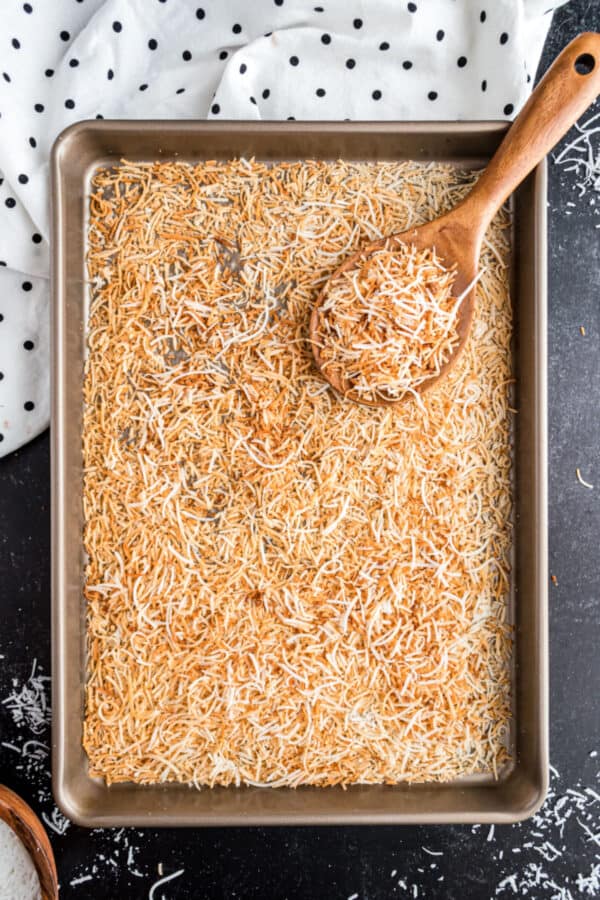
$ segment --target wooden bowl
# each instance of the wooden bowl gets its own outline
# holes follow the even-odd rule
[[[40,820],[27,803],[12,791],[4,786],[0,786],[0,819],[10,826],[28,851],[35,866],[40,881],[42,900],[58,900],[58,883],[56,867],[53,852],[46,832]]]

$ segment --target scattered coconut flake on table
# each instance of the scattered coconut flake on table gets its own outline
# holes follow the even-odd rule
[[[45,674],[35,659],[32,664],[30,677],[23,683],[13,677],[10,693],[2,700],[2,704],[9,710],[14,724],[20,737],[0,742],[0,746],[14,757],[10,764],[11,769],[26,780],[35,797],[34,805],[53,841],[64,836],[70,826],[70,822],[54,804],[51,786],[50,757],[49,743],[39,738],[49,738],[50,712],[50,702],[49,698],[50,678]],[[118,869],[136,878],[147,878],[147,873],[137,860],[140,852],[142,833],[133,829],[106,830],[96,829],[94,833],[103,837],[103,849],[95,852],[87,862],[75,867],[69,884],[74,887],[85,884],[97,877],[105,877],[108,871]],[[0,900],[4,897],[0,891]]]
[[[159,896],[155,893],[161,887],[179,877],[186,871],[183,868],[173,873],[165,876],[154,883],[150,889],[148,896],[148,900],[159,900]],[[163,895],[162,900],[166,900]]]
[[[46,688],[51,678],[42,674],[38,669],[37,660],[34,659],[30,676],[26,682],[20,685],[17,678],[13,678],[13,690],[2,702],[10,711],[16,725],[28,727],[35,734],[39,734],[50,724],[51,712],[47,697]]]
[[[56,834],[63,835],[68,829],[70,824],[69,820],[65,817],[59,809],[55,807],[50,814],[43,812],[41,813],[41,817],[47,827]]]
[[[93,875],[82,875],[84,876],[77,877],[73,879],[69,882],[71,886],[77,886],[93,879]]]
[[[422,850],[429,855],[434,856],[443,856],[443,851],[434,851],[424,846],[423,845]]]
[[[536,837],[536,841],[526,840],[513,849],[528,849],[542,857],[539,864],[530,860],[515,870],[503,872],[495,888],[496,896],[516,894],[520,896],[541,897],[557,900],[575,900],[579,896],[597,897],[600,890],[600,874],[597,851],[593,849],[600,843],[600,797],[594,789],[578,781],[574,787],[568,787],[562,791],[558,790],[559,773],[551,767],[551,783],[546,800],[541,809],[531,819],[510,827],[510,831],[521,837]],[[580,850],[578,858],[582,871],[574,875],[565,874],[564,862],[567,830],[570,844],[580,844]],[[494,861],[502,861],[499,854],[492,857]]]
[[[600,214],[600,203],[597,207],[595,194],[600,194],[600,112],[597,112],[580,124],[575,124],[576,137],[568,142],[560,151],[553,156],[553,161],[565,171],[575,173],[573,185],[578,192],[579,199],[584,197],[590,192],[594,192],[590,200],[590,205],[595,206],[595,214]],[[575,204],[568,203],[568,207]]]
[[[1,746],[15,756],[11,764],[15,772],[25,776],[30,787],[34,790],[37,803],[42,808],[37,810],[47,829],[58,835],[64,835],[70,824],[54,803],[51,787],[50,758],[49,744],[40,738],[50,738],[48,733],[51,719],[51,712],[49,696],[50,680],[34,658],[29,676],[25,682],[21,682],[16,677],[12,679],[12,690],[1,702],[8,709],[19,736],[11,741],[2,741]]]
[[[8,824],[0,819],[0,900],[41,900],[41,887],[35,866],[28,851],[20,839]]]
[[[592,490],[594,486],[585,480],[584,479],[581,474],[580,468],[576,468],[576,475],[577,479],[581,485],[591,490]]]

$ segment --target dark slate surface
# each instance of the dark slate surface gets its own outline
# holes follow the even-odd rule
[[[558,581],[551,585],[551,758],[555,769],[548,803],[536,819],[515,827],[321,828],[89,831],[70,825],[62,835],[50,829],[64,898],[145,899],[159,876],[184,871],[153,894],[157,898],[262,898],[329,898],[372,900],[403,896],[445,900],[494,897],[574,898],[600,896],[600,706],[600,605],[597,585],[600,560],[600,228],[600,193],[578,198],[573,175],[550,165],[549,269],[550,571]],[[47,434],[0,463],[0,669],[0,700],[22,689],[37,659],[36,675],[49,673],[50,536],[49,517],[49,450]],[[3,703],[0,710],[0,781],[19,792],[60,831],[64,824],[56,815],[50,793],[47,752],[50,739],[48,725],[15,724],[11,710]],[[542,67],[581,29],[600,29],[599,0],[575,0],[556,15]],[[588,490],[576,481],[576,466],[596,488]]]

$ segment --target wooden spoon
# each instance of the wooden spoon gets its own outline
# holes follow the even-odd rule
[[[416,390],[423,392],[448,373],[455,364],[467,340],[473,319],[476,291],[474,286],[483,236],[494,215],[512,192],[565,134],[600,93],[600,33],[588,32],[578,36],[561,53],[547,72],[510,128],[497,151],[469,195],[453,210],[437,219],[417,228],[370,243],[348,258],[328,280],[316,301],[310,320],[310,338],[316,364],[323,375],[337,391],[365,405],[374,406],[392,405],[403,398],[382,398],[375,401],[365,401],[355,396],[351,385],[346,379],[324,369],[320,349],[319,326],[319,311],[332,281],[369,255],[394,241],[415,246],[417,250],[433,247],[444,268],[456,267],[457,272],[452,292],[456,298],[467,292],[460,306],[457,323],[458,343],[438,374],[417,385]]]
[[[0,786],[0,819],[10,826],[21,841],[28,852],[35,866],[40,881],[42,900],[58,900],[58,883],[56,867],[53,852],[46,832],[42,824],[31,808],[16,794],[5,786]]]

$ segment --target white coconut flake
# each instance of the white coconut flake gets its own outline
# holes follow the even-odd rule
[[[148,896],[148,900],[159,900],[158,894],[155,893],[159,888],[177,878],[183,874],[185,870],[183,868],[169,875],[164,876],[154,883],[150,889]]]

